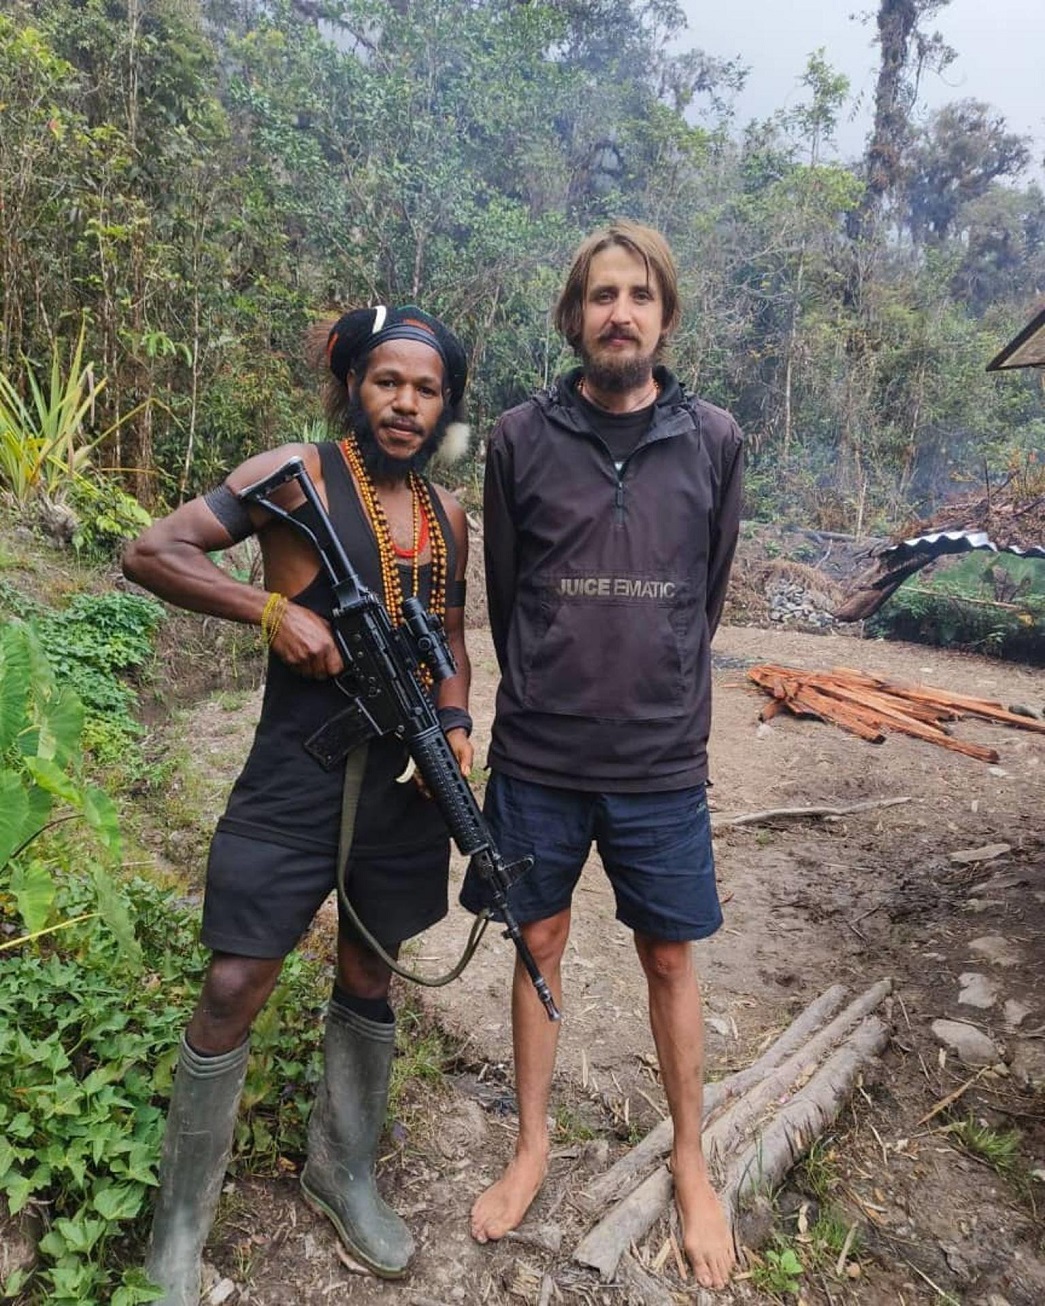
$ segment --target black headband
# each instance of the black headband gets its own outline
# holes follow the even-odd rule
[[[413,305],[394,307],[380,306],[354,310],[343,315],[330,331],[327,349],[331,371],[342,383],[346,383],[348,374],[357,371],[360,363],[378,346],[390,340],[405,339],[425,344],[436,351],[443,364],[445,383],[449,391],[451,407],[456,408],[463,396],[467,378],[467,359],[460,341],[442,322]]]

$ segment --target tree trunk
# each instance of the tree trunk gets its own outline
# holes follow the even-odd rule
[[[909,105],[904,76],[908,62],[910,42],[918,17],[917,0],[881,0],[877,18],[881,59],[875,94],[875,113],[874,126],[865,161],[865,191],[860,204],[848,217],[848,231],[852,242],[858,243],[865,238],[874,238],[883,198],[895,184],[908,128]]]

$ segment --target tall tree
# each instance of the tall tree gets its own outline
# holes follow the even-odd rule
[[[950,0],[879,0],[876,22],[881,61],[875,91],[875,114],[864,162],[864,194],[860,205],[848,216],[849,237],[855,242],[874,235],[884,200],[892,193],[901,177],[903,158],[910,134],[910,114],[916,98],[920,76],[926,67],[941,69],[954,59],[954,53],[936,32],[927,33],[922,25],[948,4]]]
[[[1017,179],[1031,161],[1027,138],[1007,130],[1005,119],[980,100],[961,100],[945,106],[933,115],[927,126],[918,133],[909,150],[902,178],[906,204],[906,222],[916,244],[931,243],[939,246],[951,234],[963,206],[986,195],[999,179]]]

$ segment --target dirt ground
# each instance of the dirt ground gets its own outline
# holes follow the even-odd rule
[[[796,1212],[825,1205],[857,1231],[848,1275],[799,1239],[791,1244],[805,1264],[791,1299],[824,1304],[953,1301],[981,1306],[1035,1306],[1045,1300],[1045,961],[1045,735],[965,720],[955,733],[996,747],[1001,759],[994,767],[897,734],[875,747],[827,725],[781,716],[759,727],[760,694],[744,682],[744,666],[766,659],[811,669],[844,665],[1038,709],[1045,707],[1045,672],[920,646],[739,626],[722,628],[715,643],[715,714],[711,747],[714,806],[720,816],[767,809],[906,797],[905,803],[832,820],[789,820],[719,831],[714,842],[726,925],[696,951],[706,999],[709,1078],[740,1068],[813,997],[840,980],[854,993],[892,976],[891,1044],[818,1151],[817,1183],[798,1170],[776,1199],[778,1233],[796,1235]],[[219,1282],[210,1300],[271,1305],[335,1300],[408,1306],[518,1302],[627,1303],[641,1298],[571,1262],[571,1251],[591,1220],[575,1202],[578,1190],[658,1121],[666,1110],[646,1018],[644,987],[628,933],[612,920],[612,900],[594,855],[577,894],[564,972],[564,1015],[553,1103],[555,1144],[549,1180],[519,1234],[499,1245],[477,1247],[467,1235],[468,1206],[509,1157],[515,1133],[508,1000],[512,948],[491,929],[465,977],[448,988],[422,991],[425,1007],[459,1040],[460,1053],[445,1085],[422,1087],[390,1133],[381,1186],[412,1226],[421,1247],[409,1280],[394,1286],[352,1274],[337,1259],[333,1232],[298,1199],[295,1181],[231,1181],[211,1252]],[[996,1040],[999,1068],[982,1073],[950,1112],[918,1126],[926,1112],[975,1073],[940,1047],[929,1026],[939,1017],[970,1022]],[[188,726],[195,754],[234,751],[257,706],[253,695],[197,707]],[[949,1123],[968,1118],[1020,1136],[1016,1167],[1007,1177],[960,1147]],[[483,757],[497,673],[486,631],[470,631],[479,757]],[[663,1219],[635,1251],[673,1301],[685,1302],[699,1295],[672,1257],[657,1257],[671,1230]],[[462,945],[469,920],[459,908],[413,947],[412,960],[428,972],[442,970]],[[996,983],[996,1002],[984,1010],[959,1004],[959,978],[972,972]],[[774,1301],[765,1282],[743,1277],[717,1301]],[[995,843],[1010,847],[987,861],[955,862],[950,855]]]

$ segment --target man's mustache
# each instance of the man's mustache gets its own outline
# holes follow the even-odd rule
[[[613,329],[603,333],[598,339],[607,342],[617,340],[626,340],[634,343],[638,343],[638,337],[632,333],[628,331],[620,329]]]

